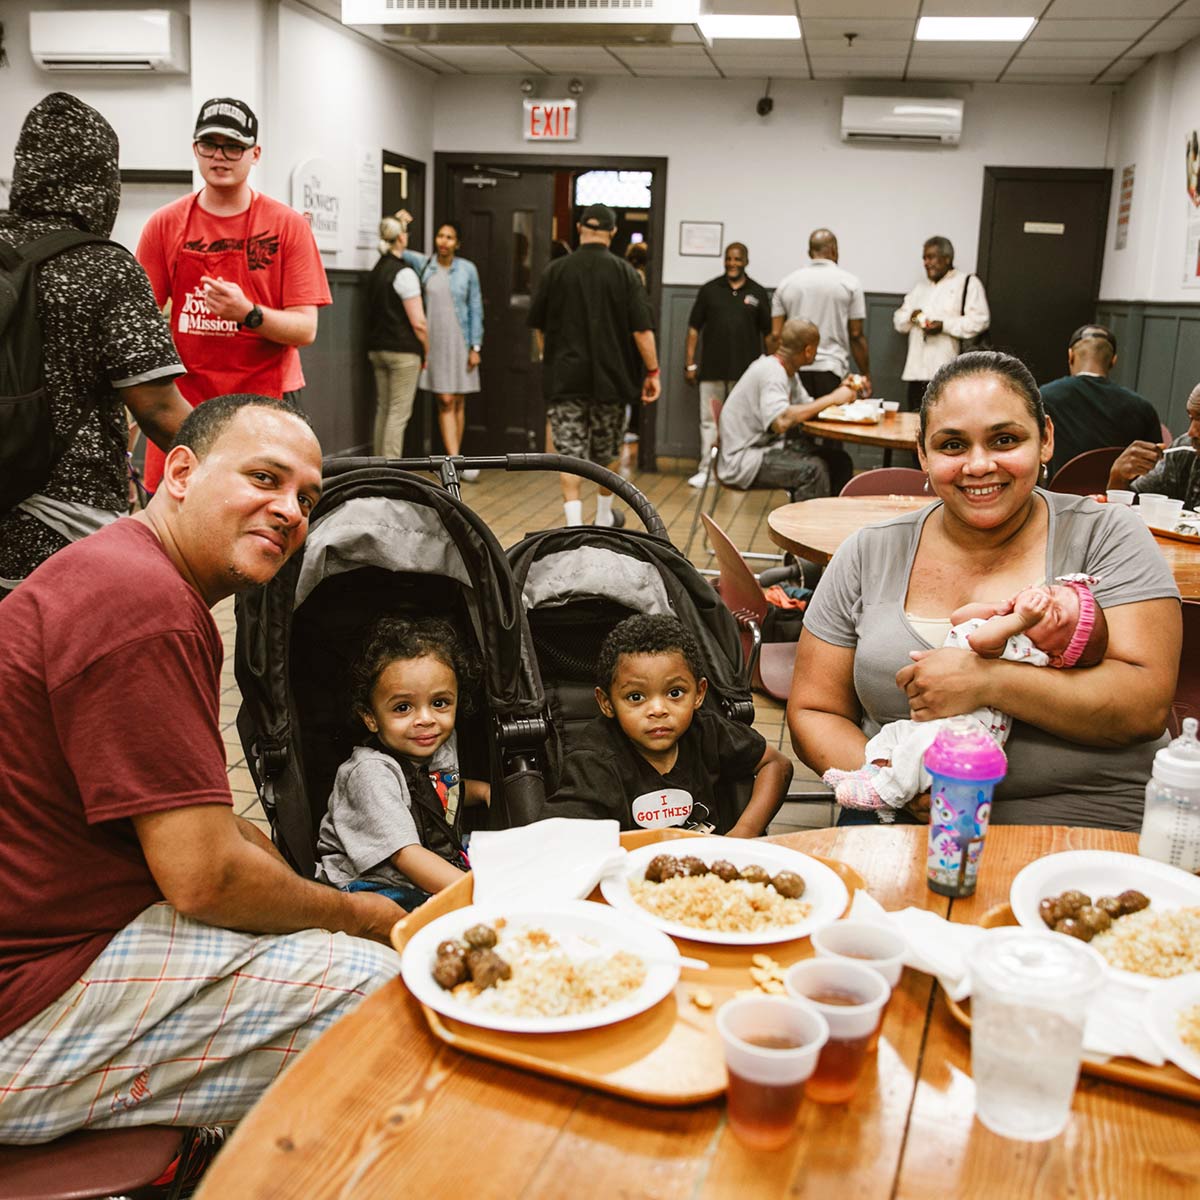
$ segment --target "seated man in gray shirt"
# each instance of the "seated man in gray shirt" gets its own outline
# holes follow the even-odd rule
[[[1186,508],[1195,509],[1200,505],[1200,383],[1192,389],[1187,402],[1188,430],[1175,439],[1171,447],[1166,450],[1156,442],[1133,441],[1116,460],[1110,470],[1108,486],[1115,489],[1128,488],[1139,493],[1162,494],[1174,499],[1183,499]]]
[[[819,330],[808,320],[794,319],[783,324],[777,352],[760,357],[747,369],[725,402],[720,417],[720,453],[717,470],[723,483],[738,488],[783,488],[793,501],[838,493],[854,472],[849,456],[839,448],[819,444],[801,433],[798,426],[832,405],[849,402],[857,396],[856,388],[846,381],[821,398],[812,400],[801,384],[797,373],[813,361],[819,347]]]

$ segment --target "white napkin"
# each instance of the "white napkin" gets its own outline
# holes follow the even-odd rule
[[[474,904],[499,905],[519,904],[521,908],[549,908],[562,901],[587,898],[602,876],[616,870],[627,855],[619,843],[619,828],[617,820],[553,818],[525,826],[499,831],[477,831],[470,838],[469,852],[474,879]]]
[[[862,889],[856,893],[848,917],[892,928],[906,939],[909,948],[904,962],[913,969],[936,976],[949,997],[959,1002],[970,995],[970,978],[965,959],[988,931],[980,927],[950,922],[930,912],[913,907],[889,913]],[[1147,993],[1111,979],[1104,984],[1091,1003],[1085,1026],[1083,1044],[1087,1057],[1101,1061],[1110,1056],[1133,1057],[1154,1066],[1164,1065],[1164,1057],[1146,1028]]]

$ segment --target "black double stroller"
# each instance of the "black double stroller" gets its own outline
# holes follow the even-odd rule
[[[500,828],[532,822],[556,784],[562,750],[577,729],[599,712],[594,697],[594,668],[601,642],[616,623],[635,612],[669,612],[680,618],[699,641],[709,680],[708,704],[718,704],[732,718],[750,724],[754,713],[737,625],[711,586],[667,539],[665,528],[648,500],[630,483],[594,464],[555,455],[532,454],[461,459],[330,459],[325,463],[325,491],[314,514],[304,548],[266,587],[238,598],[235,673],[243,698],[237,729],[276,843],[298,872],[313,875],[316,837],[337,770],[362,735],[347,710],[348,674],[368,626],[381,615],[446,618],[483,660],[481,703],[458,723],[462,773],[493,782],[486,826]],[[505,555],[489,528],[458,496],[458,471],[465,467],[576,472],[610,487],[640,516],[647,532],[575,526],[530,534]],[[440,472],[441,484],[413,473],[416,469]]]

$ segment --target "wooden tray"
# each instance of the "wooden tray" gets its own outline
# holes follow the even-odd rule
[[[422,1005],[432,1034],[458,1050],[646,1103],[662,1106],[684,1106],[712,1099],[725,1092],[726,1077],[721,1046],[715,1025],[715,1011],[737,991],[755,987],[748,973],[754,953],[765,953],[784,966],[812,955],[808,937],[789,942],[762,946],[721,946],[675,938],[682,954],[710,962],[710,970],[683,969],[674,992],[645,1012],[615,1025],[568,1034],[510,1034],[483,1029],[445,1017]],[[439,916],[472,903],[473,877],[469,875],[436,895],[393,928],[390,939],[399,953],[413,934]],[[621,842],[626,849],[700,835],[678,829],[622,833]],[[851,894],[865,884],[851,867],[834,860],[816,858],[838,874]],[[697,1008],[691,997],[700,988],[713,998],[710,1009]],[[588,899],[604,902],[597,887]]]
[[[1085,1056],[1082,1063],[1083,1073],[1110,1081],[1164,1094],[1200,1104],[1200,1082],[1170,1062],[1159,1068],[1131,1058],[1114,1058],[1104,1062],[1090,1060]],[[979,922],[981,927],[990,928],[1018,925],[1017,921],[1009,904],[1000,904],[986,911]],[[970,1030],[971,1018],[964,1004],[947,996],[947,1003],[953,1018]]]
[[[1146,526],[1154,536],[1177,541],[1194,546],[1200,547],[1200,535],[1195,534],[1191,535],[1178,533],[1174,530],[1155,526]]]

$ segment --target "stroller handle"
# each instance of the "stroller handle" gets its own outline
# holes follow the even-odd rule
[[[424,471],[441,475],[444,483],[457,482],[458,474],[465,469],[504,469],[510,471],[549,471],[579,475],[595,482],[619,496],[636,514],[650,534],[666,542],[671,542],[665,525],[648,498],[633,484],[607,468],[576,457],[545,453],[522,453],[516,454],[484,456],[437,456],[391,459],[379,457],[329,457],[324,460],[324,473],[327,478],[353,471],[385,465],[409,471]]]

